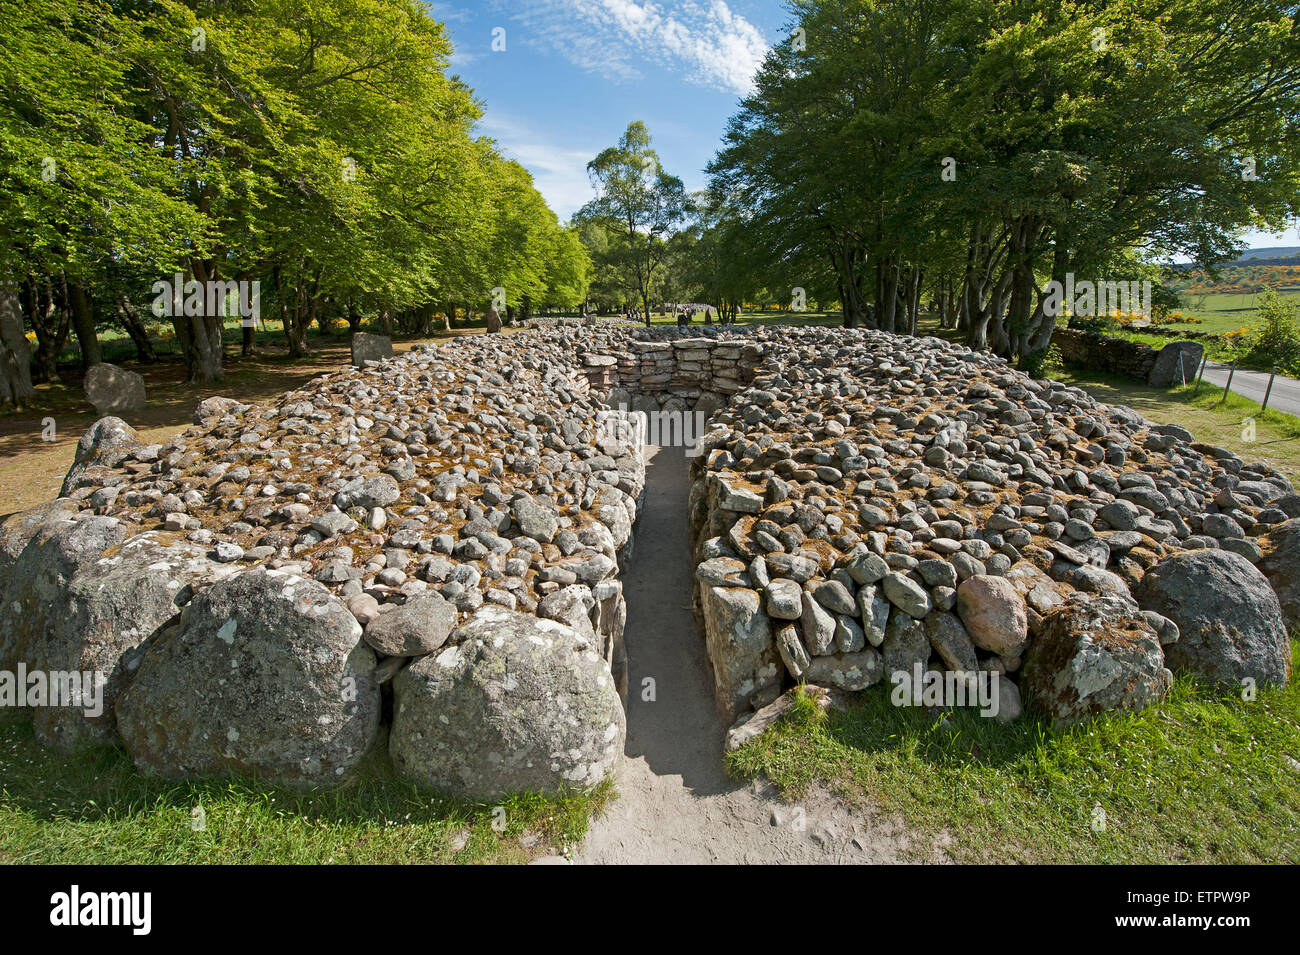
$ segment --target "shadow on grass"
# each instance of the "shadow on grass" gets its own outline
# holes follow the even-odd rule
[[[89,747],[67,755],[47,750],[34,738],[30,720],[12,713],[0,717],[0,816],[8,816],[9,841],[24,843],[46,861],[105,861],[99,858],[48,858],[52,833],[67,843],[69,829],[83,834],[61,848],[69,857],[78,853],[81,841],[92,854],[116,834],[128,833],[135,847],[124,862],[175,861],[177,835],[206,844],[208,826],[220,835],[221,845],[197,846],[217,856],[187,861],[282,861],[266,855],[273,852],[291,853],[297,859],[344,855],[347,861],[523,861],[535,850],[580,841],[591,817],[613,794],[608,782],[591,792],[552,797],[528,793],[511,794],[491,803],[478,803],[425,789],[397,777],[383,747],[373,749],[351,777],[336,789],[300,790],[271,785],[245,777],[213,778],[197,781],[171,781],[139,773],[121,747]],[[202,819],[206,824],[198,832],[192,822]],[[520,846],[519,837],[529,837],[531,845]]]

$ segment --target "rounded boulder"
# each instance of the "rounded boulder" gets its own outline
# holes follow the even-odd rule
[[[201,591],[187,607],[179,622],[148,645],[135,677],[116,702],[118,732],[138,769],[172,779],[243,774],[286,786],[329,786],[342,781],[375,742],[381,706],[373,651],[362,642],[362,626],[320,583],[279,571],[253,570],[224,579]]]
[[[624,711],[608,666],[587,638],[559,623],[486,604],[452,634],[449,646],[406,667],[394,679],[394,714],[389,749],[400,774],[420,784],[473,800],[493,800],[511,792],[529,791],[553,794],[590,788],[609,775],[622,750],[625,733]]]
[[[1167,648],[1166,655],[1170,667],[1223,687],[1237,687],[1248,678],[1259,684],[1285,685],[1289,678],[1291,659],[1289,640],[1279,601],[1267,578],[1248,559],[1226,550],[1204,549],[1173,554],[1146,573],[1135,595],[1143,608],[1157,612],[1177,624],[1179,639]]]

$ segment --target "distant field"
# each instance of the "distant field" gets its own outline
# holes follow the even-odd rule
[[[1183,294],[1184,307],[1180,310],[1185,315],[1201,319],[1201,324],[1175,325],[1163,326],[1177,329],[1198,330],[1214,334],[1221,334],[1252,325],[1256,319],[1256,312],[1263,294],[1251,292],[1233,292],[1231,293]],[[1278,288],[1279,294],[1300,306],[1300,288]]]

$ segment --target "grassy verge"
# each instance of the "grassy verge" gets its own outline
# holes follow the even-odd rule
[[[474,805],[423,791],[394,777],[386,758],[373,756],[353,780],[334,791],[307,793],[265,787],[244,779],[178,784],[147,778],[136,772],[123,751],[105,748],[64,756],[46,750],[33,739],[29,722],[9,715],[0,720],[0,862],[56,864],[308,864],[521,863],[546,850],[576,845],[586,833],[589,819],[613,797],[610,784],[560,800],[522,794],[502,800],[499,806]]]
[[[729,770],[740,776],[767,775],[790,799],[799,799],[814,782],[823,781],[852,805],[873,805],[928,833],[951,833],[950,852],[958,862],[1005,861],[1063,863],[1300,863],[1300,699],[1300,686],[1260,691],[1252,702],[1209,691],[1182,677],[1163,704],[1137,714],[1116,715],[1059,733],[1029,714],[1007,727],[965,709],[932,716],[924,710],[891,706],[888,685],[876,687],[851,708],[819,716],[809,703],[773,730],[729,756]]]
[[[1105,403],[1128,405],[1156,423],[1181,425],[1191,431],[1199,441],[1228,448],[1246,460],[1263,460],[1279,468],[1293,480],[1300,480],[1300,418],[1270,409],[1261,413],[1259,403],[1232,393],[1223,402],[1223,389],[1203,382],[1198,392],[1194,385],[1166,389],[1153,388],[1116,375],[1071,369],[1054,373],[1055,378],[1067,384],[1080,387]],[[1252,418],[1255,422],[1253,438],[1245,423]]]

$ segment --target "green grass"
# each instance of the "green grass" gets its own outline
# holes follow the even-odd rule
[[[1300,759],[1300,686],[1260,691],[1254,702],[1209,691],[1182,677],[1163,704],[1136,714],[1112,715],[1066,731],[1055,731],[1028,713],[1008,727],[967,709],[938,715],[890,705],[888,685],[876,686],[848,709],[818,716],[811,704],[801,705],[786,722],[727,757],[730,771],[743,777],[765,774],[790,798],[799,799],[815,782],[824,782],[851,804],[876,806],[926,833],[951,833],[950,853],[960,862],[1213,863],[1300,862],[1300,772],[1285,758]],[[1104,830],[1094,826],[1097,806],[1106,814]]]
[[[1202,295],[1183,293],[1184,306],[1180,309],[1183,314],[1202,319],[1202,324],[1188,324],[1186,328],[1220,334],[1250,325],[1255,321],[1257,309],[1262,299],[1262,293],[1244,292],[1228,293],[1207,293]],[[1300,303],[1300,288],[1278,288],[1282,297]],[[1174,325],[1169,327],[1180,328]]]
[[[608,782],[592,792],[559,799],[522,794],[501,800],[500,806],[474,805],[425,791],[396,779],[385,756],[372,756],[354,779],[337,790],[305,793],[263,786],[248,780],[217,780],[201,783],[172,783],[140,775],[120,749],[100,748],[65,757],[45,749],[34,740],[29,722],[10,713],[0,720],[0,862],[54,864],[315,864],[520,863],[551,847],[564,848],[581,842],[591,816],[613,796]],[[195,829],[196,807],[202,808],[203,828]]]
[[[1271,409],[1261,413],[1259,403],[1230,392],[1224,402],[1224,388],[1202,382],[1198,392],[1194,384],[1167,389],[1154,388],[1117,375],[1099,372],[1067,369],[1053,373],[1055,379],[1084,389],[1100,401],[1132,407],[1148,419],[1161,424],[1176,424],[1185,427],[1200,441],[1227,448],[1247,460],[1264,460],[1279,468],[1294,481],[1300,481],[1300,418]],[[1254,440],[1250,440],[1244,426],[1248,418],[1255,418]]]

